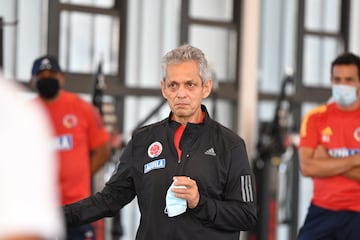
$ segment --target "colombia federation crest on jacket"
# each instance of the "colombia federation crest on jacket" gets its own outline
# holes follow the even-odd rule
[[[256,214],[255,183],[249,164],[244,141],[238,136],[209,117],[206,108],[202,105],[202,110],[206,113],[204,122],[199,124],[188,123],[181,138],[180,145],[182,156],[179,160],[174,143],[174,135],[179,123],[172,121],[170,117],[158,122],[135,131],[132,138],[122,156],[118,168],[106,185],[102,192],[66,209],[67,218],[70,225],[91,221],[106,216],[111,216],[137,196],[141,217],[136,239],[180,239],[190,239],[199,240],[208,239],[239,240],[240,231],[246,231],[252,229],[256,223]],[[187,208],[185,212],[175,217],[169,217],[164,211],[166,204],[166,193],[173,180],[173,176],[187,176],[196,181],[201,199],[194,209]],[[96,201],[96,208],[92,205]]]

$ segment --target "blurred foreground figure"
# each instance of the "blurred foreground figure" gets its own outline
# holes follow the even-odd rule
[[[63,220],[59,205],[57,165],[57,160],[53,147],[51,135],[52,131],[46,115],[41,107],[30,101],[24,99],[18,86],[14,83],[3,79],[0,75],[0,109],[1,113],[0,124],[0,144],[1,148],[0,167],[0,239],[12,240],[19,239],[23,240],[30,239],[54,239],[63,237]]]
[[[167,53],[163,59],[164,78],[160,83],[163,96],[167,101],[171,111],[168,118],[136,130],[120,158],[120,163],[103,190],[95,195],[73,204],[64,206],[67,224],[73,226],[91,222],[104,217],[116,215],[120,209],[137,197],[141,215],[141,219],[136,238],[140,240],[190,240],[239,240],[240,231],[246,231],[254,227],[257,219],[254,178],[250,168],[245,144],[242,138],[210,117],[202,101],[210,95],[212,86],[206,58],[200,49],[186,44]]]

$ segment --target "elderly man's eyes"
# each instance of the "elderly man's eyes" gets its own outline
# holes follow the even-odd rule
[[[167,84],[167,87],[171,89],[176,89],[181,87],[182,86],[184,87],[182,88],[190,89],[194,88],[198,85],[197,84],[191,81],[181,84],[175,82],[171,82]]]

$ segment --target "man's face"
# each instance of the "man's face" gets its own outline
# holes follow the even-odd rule
[[[360,79],[359,79],[357,66],[354,64],[347,65],[343,64],[345,65],[335,65],[332,70],[332,76],[331,80],[332,84],[339,84],[353,86],[359,89],[360,85]]]
[[[340,109],[347,110],[352,110],[359,107],[359,99],[360,79],[359,79],[357,66],[354,64],[342,64],[340,65],[334,65],[332,71],[332,76],[331,80],[332,86],[332,96],[333,100],[337,103],[337,105]]]
[[[56,100],[59,95],[59,92],[62,87],[64,82],[64,78],[62,73],[58,72],[48,71],[50,70],[46,70],[42,71],[37,74],[32,79],[32,86],[36,89],[39,94],[40,97],[45,101],[51,101]]]
[[[198,122],[201,116],[201,103],[204,98],[208,97],[211,91],[212,83],[210,79],[203,84],[199,74],[199,69],[198,64],[194,61],[189,61],[168,65],[166,71],[166,77],[164,81],[161,81],[161,87],[164,98],[166,98],[173,114],[174,120],[184,124],[188,122]]]

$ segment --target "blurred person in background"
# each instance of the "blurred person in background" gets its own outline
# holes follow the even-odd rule
[[[61,205],[73,203],[91,195],[92,181],[92,176],[110,159],[110,136],[105,128],[99,112],[92,104],[87,102],[76,94],[63,90],[65,78],[56,58],[52,56],[45,55],[38,58],[34,61],[32,68],[32,76],[31,83],[38,93],[36,100],[42,103],[50,117],[55,131],[55,146],[60,158],[59,164],[60,168],[60,181]],[[94,239],[96,235],[92,224],[87,224],[79,227],[67,228],[67,234],[66,238],[69,240]]]
[[[299,240],[356,240],[360,239],[360,121],[360,59],[357,55],[350,53],[344,53],[336,58],[331,65],[332,100],[326,104],[319,106],[307,113],[303,120],[300,132],[300,142],[299,149],[300,167],[303,175],[313,179],[314,186],[313,195],[304,224],[299,233]]]
[[[61,239],[63,235],[63,217],[59,205],[57,157],[52,144],[52,131],[50,123],[43,109],[37,104],[26,99],[21,95],[25,92],[15,83],[8,80],[4,80],[0,75],[0,109],[1,113],[0,124],[0,144],[1,148],[0,167],[0,240]]]

